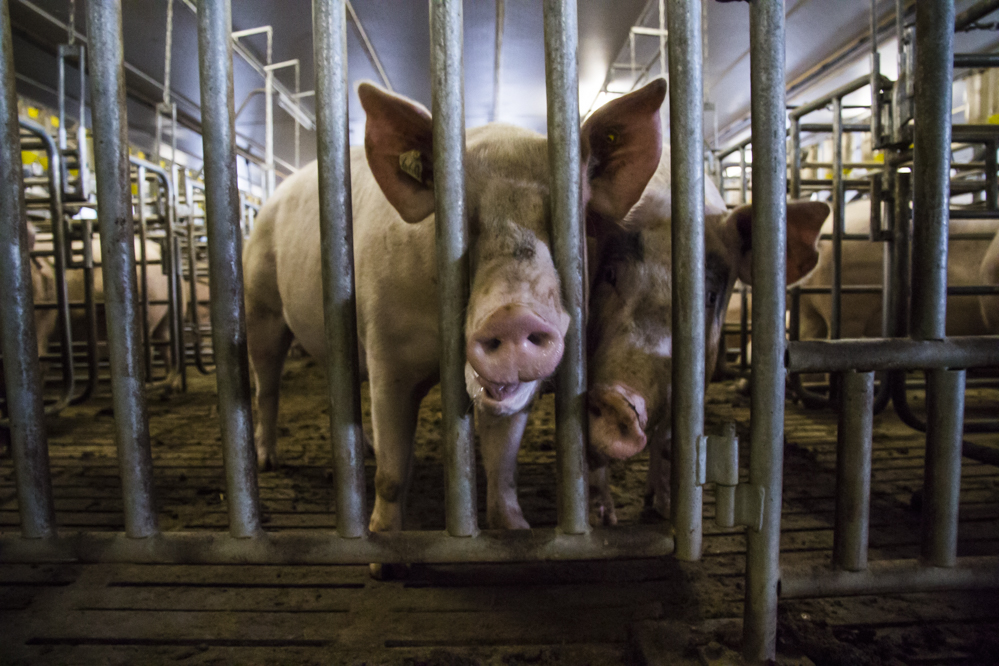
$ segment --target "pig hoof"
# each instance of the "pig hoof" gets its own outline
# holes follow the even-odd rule
[[[370,574],[373,579],[381,581],[403,580],[409,577],[410,569],[410,565],[397,563],[374,563],[369,565]]]
[[[530,529],[530,525],[524,518],[519,510],[516,512],[495,514],[489,517],[488,524],[491,529],[518,530],[525,530]]]
[[[258,453],[258,470],[262,472],[276,471],[278,466],[276,456],[272,454],[264,454],[262,455]]]

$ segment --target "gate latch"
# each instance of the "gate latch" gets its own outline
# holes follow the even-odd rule
[[[743,525],[758,531],[762,528],[763,508],[765,493],[763,486],[739,483],[738,450],[738,440],[734,423],[728,423],[722,436],[711,435],[701,438],[700,442],[702,449],[699,456],[700,466],[699,481],[701,485],[712,482],[716,484],[716,513],[715,522],[720,527],[733,527],[737,525]]]

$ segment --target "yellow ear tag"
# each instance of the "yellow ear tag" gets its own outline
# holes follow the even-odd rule
[[[401,170],[419,183],[423,184],[422,171],[423,171],[422,156],[419,150],[410,150],[399,155],[399,163]]]
[[[618,135],[616,132],[612,131],[607,133],[607,139],[608,143],[616,143],[618,139]]]

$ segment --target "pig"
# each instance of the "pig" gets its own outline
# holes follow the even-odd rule
[[[880,294],[846,294],[842,296],[841,323],[841,338],[881,337],[882,299]],[[844,285],[870,284],[880,286],[883,282],[883,259],[884,245],[880,243],[844,241],[843,248],[842,281]],[[953,286],[995,283],[997,278],[980,275],[989,245],[988,241],[954,240],[948,246],[948,284]],[[948,296],[946,330],[948,336],[977,335],[999,332],[999,326],[988,324],[981,304],[986,301],[975,296]],[[802,294],[800,307],[801,339],[821,339],[829,336],[831,317],[831,297],[827,294]],[[851,202],[845,206],[844,226],[847,233],[865,233],[869,230],[870,200],[864,199]],[[832,241],[822,241],[819,245],[820,256],[817,268],[802,282],[802,286],[829,286],[832,282]],[[950,220],[950,229],[954,232],[995,233],[998,224],[993,220]],[[832,233],[831,215],[823,227],[823,233]]]
[[[997,231],[983,258],[979,272],[979,280],[982,285],[999,285],[999,231]],[[981,313],[988,334],[999,334],[999,295],[984,295],[979,297]]]
[[[671,447],[671,285],[671,202],[669,149],[665,147],[659,167],[637,205],[626,216],[620,228],[595,238],[599,260],[591,295],[588,328],[589,381],[588,400],[589,443],[588,456],[591,472],[591,520],[612,526],[617,520],[607,481],[608,462],[635,456],[651,441],[647,500],[663,517],[669,514],[669,459]],[[705,178],[705,383],[715,367],[726,309],[736,278],[750,285],[752,258],[752,206],[743,206],[728,212],[714,184]],[[820,202],[800,201],[787,204],[787,280],[796,282],[814,268],[818,259],[816,242],[829,206]]]
[[[470,235],[471,288],[465,316],[466,388],[473,402],[486,473],[488,524],[492,528],[528,529],[516,495],[515,461],[531,401],[560,362],[569,321],[551,254],[548,148],[545,136],[501,123],[468,130],[466,146],[466,203]],[[364,147],[350,150],[360,368],[370,384],[376,472],[375,501],[368,528],[376,532],[402,529],[418,405],[439,378],[438,300],[436,286],[432,124],[429,112],[418,104],[364,82],[356,91],[367,115]],[[277,465],[276,430],[279,380],[286,353],[293,337],[320,363],[325,357],[319,230],[317,165],[309,165],[285,181],[261,210],[244,253],[247,340],[256,387],[257,424],[255,438],[259,465],[265,469]],[[665,81],[658,80],[600,108],[581,127],[582,200],[589,224],[603,227],[620,220],[637,201],[659,162],[661,139],[658,112],[665,95]]]

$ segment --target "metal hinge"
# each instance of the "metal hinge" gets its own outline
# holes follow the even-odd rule
[[[738,440],[734,423],[728,423],[722,436],[711,435],[700,437],[698,449],[698,484],[716,483],[716,510],[715,523],[721,527],[746,526],[758,531],[762,528],[763,510],[765,491],[762,486],[738,482],[739,473],[738,464]]]

